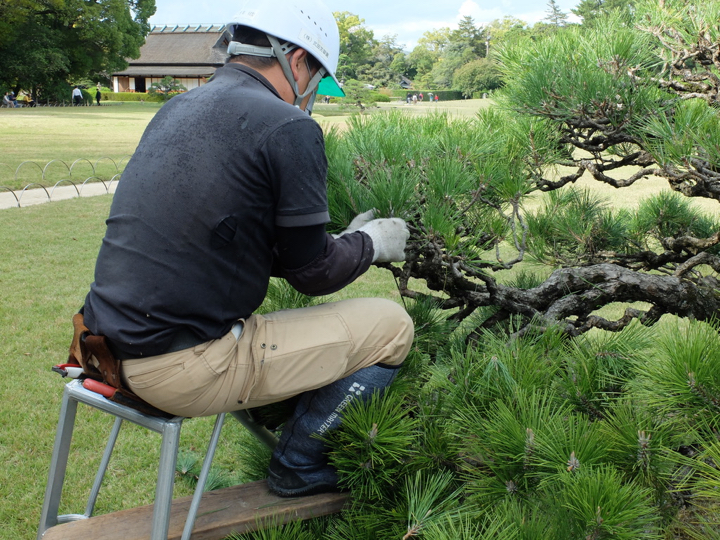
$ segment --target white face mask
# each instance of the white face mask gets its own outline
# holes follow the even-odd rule
[[[312,109],[314,105],[316,98],[317,94],[317,90],[315,91],[314,91],[310,98],[310,99],[307,104],[305,111],[308,115],[312,115]]]

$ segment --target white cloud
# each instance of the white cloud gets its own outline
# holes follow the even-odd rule
[[[543,20],[548,14],[544,11],[533,11],[529,12],[521,13],[515,16],[521,20],[530,25],[532,25],[538,22]]]
[[[456,19],[456,23],[460,21],[463,17],[468,16],[472,17],[476,24],[486,24],[496,19],[499,19],[503,17],[503,10],[499,8],[487,9],[482,9],[474,0],[467,0],[460,6]]]
[[[387,35],[397,35],[399,44],[404,46],[405,51],[412,51],[424,33],[446,27],[454,28],[458,25],[456,20],[443,21],[433,20],[415,20],[406,22],[384,25],[380,25],[376,24],[372,26],[375,38],[378,39]]]
[[[495,0],[491,2],[478,0],[429,1],[419,0],[410,6],[379,0],[326,0],[326,4],[334,11],[348,10],[366,20],[368,28],[372,29],[377,39],[390,35],[396,35],[399,43],[403,45],[406,51],[411,51],[425,32],[445,28],[456,29],[459,21],[465,16],[471,16],[478,27],[509,15],[522,20],[531,25],[545,18],[545,7],[541,10],[537,0]],[[156,0],[157,12],[151,19],[151,24],[221,24],[227,22],[237,10],[237,0]],[[577,4],[578,0],[557,0],[567,14],[573,4]],[[575,22],[578,18],[571,15],[569,20]]]

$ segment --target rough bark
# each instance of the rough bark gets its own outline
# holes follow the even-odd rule
[[[532,326],[559,326],[567,334],[577,336],[593,328],[615,331],[621,330],[637,317],[643,324],[652,325],[663,315],[668,314],[708,321],[720,312],[720,283],[711,277],[684,278],[687,272],[684,268],[678,275],[663,275],[640,272],[614,264],[599,264],[587,267],[558,269],[546,281],[537,287],[525,290],[503,285],[488,277],[483,280],[472,280],[448,270],[431,276],[422,270],[430,269],[409,261],[403,268],[386,265],[398,278],[400,292],[403,296],[415,298],[427,296],[407,287],[409,274],[425,279],[429,287],[446,292],[452,298],[444,300],[437,297],[438,304],[445,309],[460,309],[456,318],[463,319],[480,307],[492,306],[498,309],[482,326],[489,326],[519,315],[524,322],[518,332],[522,333]],[[645,309],[629,308],[617,320],[610,320],[593,313],[604,306],[618,302],[629,303],[642,302],[650,305]],[[706,262],[706,256],[694,261],[698,264]]]

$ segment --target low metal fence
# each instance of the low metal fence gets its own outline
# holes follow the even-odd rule
[[[77,159],[70,164],[63,160],[56,159],[48,162],[43,166],[34,161],[25,161],[19,164],[14,170],[6,164],[0,163],[0,193],[9,193],[14,197],[16,206],[21,208],[23,196],[29,191],[36,193],[40,190],[44,191],[47,201],[52,201],[54,194],[59,187],[73,187],[78,197],[82,196],[83,189],[89,184],[102,184],[108,194],[113,184],[118,182],[130,156],[124,156],[116,160],[109,157],[101,157],[93,162],[84,158]],[[25,184],[22,189],[12,188],[2,184],[2,177],[10,180],[14,186]]]

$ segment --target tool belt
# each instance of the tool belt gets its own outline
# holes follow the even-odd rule
[[[121,362],[111,351],[106,337],[92,334],[84,324],[83,314],[77,312],[72,319],[74,330],[73,338],[69,350],[68,364],[79,365],[83,371],[83,376],[104,383],[115,390],[106,396],[110,400],[133,408],[148,415],[167,417],[174,416],[158,409],[144,401],[122,383],[121,370]]]

